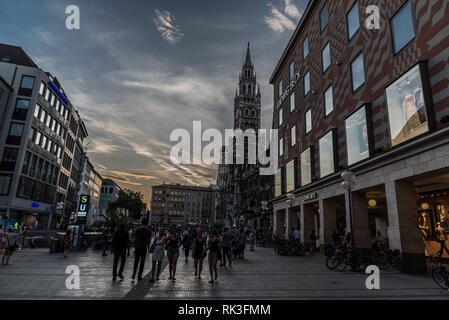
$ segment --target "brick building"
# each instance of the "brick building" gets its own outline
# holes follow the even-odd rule
[[[352,203],[355,244],[359,248],[370,248],[375,241],[377,231],[386,237],[390,248],[401,250],[408,273],[424,271],[425,256],[437,251],[436,236],[440,227],[449,232],[449,120],[449,2],[441,0],[338,0],[311,0],[270,79],[274,87],[274,127],[279,129],[280,168],[275,177],[274,228],[278,234],[287,236],[291,229],[300,227],[302,241],[307,241],[311,231],[315,229],[321,246],[330,245],[332,230],[350,231],[350,206]],[[351,195],[342,187],[341,173],[347,169],[357,176]],[[380,14],[380,29],[367,28],[366,20],[373,22],[366,9],[373,5],[378,6]]]

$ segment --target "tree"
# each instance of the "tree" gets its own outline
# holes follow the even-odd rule
[[[123,189],[119,191],[118,199],[115,202],[111,203],[109,209],[115,212],[120,209],[127,210],[131,219],[140,220],[142,211],[144,209],[143,196],[140,192],[136,192],[128,189]]]
[[[108,227],[113,231],[120,225],[125,225],[126,227],[130,227],[132,223],[132,220],[125,214],[123,209],[114,209],[110,208],[103,217],[105,218],[105,220],[104,225]]]

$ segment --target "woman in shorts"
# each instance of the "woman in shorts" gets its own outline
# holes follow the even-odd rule
[[[209,269],[211,277],[211,279],[208,283],[213,283],[217,280],[218,276],[217,271],[217,266],[218,252],[220,249],[221,243],[220,245],[220,240],[218,236],[218,232],[216,230],[212,230],[210,239],[208,245],[209,254],[208,255],[209,265]]]
[[[174,228],[173,228],[170,236],[167,241],[167,255],[169,262],[169,268],[170,276],[168,280],[176,281],[176,278],[175,278],[177,262],[179,257],[179,248],[182,243],[182,239],[181,238],[178,234],[176,229]]]
[[[195,277],[198,276],[198,279],[201,279],[201,275],[203,264],[203,259],[205,258],[206,248],[206,240],[203,236],[201,232],[202,231],[198,231],[196,236],[192,244],[192,249],[194,261],[195,273]]]
[[[155,280],[156,262],[157,264],[157,274],[156,279],[158,282],[161,271],[161,266],[163,258],[164,260],[165,254],[165,247],[167,240],[165,233],[165,231],[161,229],[158,233],[154,240],[154,241],[151,247],[154,247],[154,250],[152,254],[152,277],[149,282],[154,282]]]

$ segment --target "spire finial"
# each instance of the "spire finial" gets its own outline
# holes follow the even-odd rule
[[[247,53],[245,63],[246,66],[252,66],[252,63],[250,53],[250,42],[248,41]]]

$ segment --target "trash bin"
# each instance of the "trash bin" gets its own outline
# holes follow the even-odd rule
[[[54,238],[52,237],[50,240],[50,252],[48,253],[58,253],[62,252],[62,241],[60,239]]]

